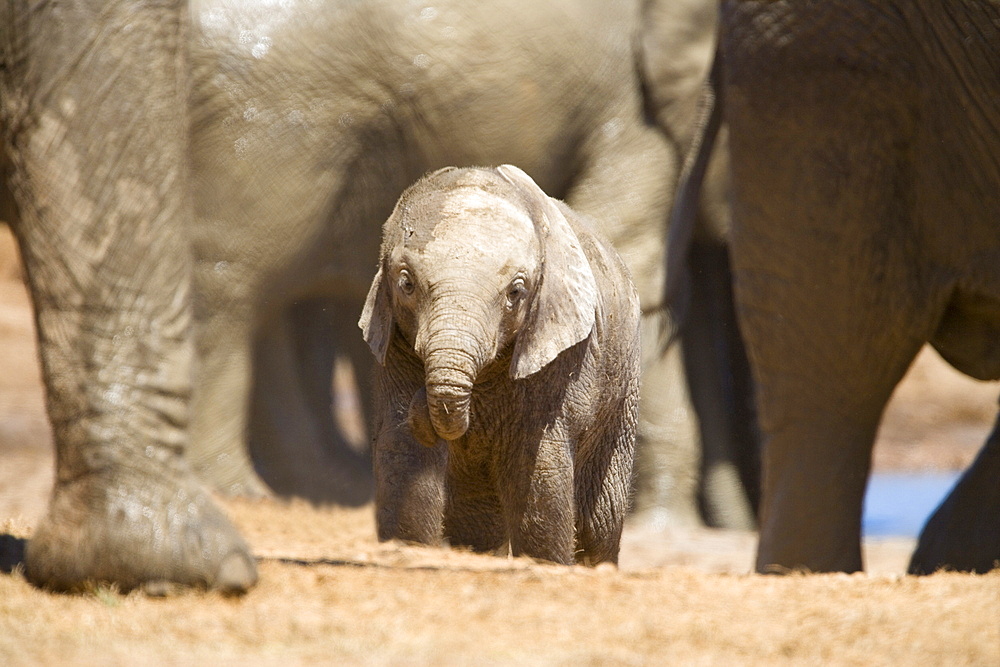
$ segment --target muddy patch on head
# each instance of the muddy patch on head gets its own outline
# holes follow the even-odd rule
[[[450,194],[443,202],[437,222],[433,226],[430,239],[424,249],[424,256],[450,261],[455,261],[474,266],[494,262],[498,259],[531,254],[537,244],[534,226],[527,212],[513,202],[503,197],[474,188],[463,188]]]

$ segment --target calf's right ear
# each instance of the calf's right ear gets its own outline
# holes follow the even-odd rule
[[[380,365],[384,365],[387,349],[395,326],[388,292],[384,284],[382,267],[380,266],[372,283],[358,324],[362,331],[364,339],[368,344]]]

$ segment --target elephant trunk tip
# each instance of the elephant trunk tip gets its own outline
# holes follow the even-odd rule
[[[430,419],[434,429],[438,436],[447,441],[452,441],[461,438],[467,431],[469,427],[469,412],[471,393],[471,387],[444,385],[427,385],[427,402]]]

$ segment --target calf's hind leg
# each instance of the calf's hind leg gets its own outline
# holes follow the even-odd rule
[[[629,510],[635,445],[635,433],[638,414],[638,393],[637,391],[603,435],[603,442],[596,443],[589,452],[580,452],[577,464],[575,484],[576,496],[577,562],[588,565],[609,562],[617,564],[624,520]]]

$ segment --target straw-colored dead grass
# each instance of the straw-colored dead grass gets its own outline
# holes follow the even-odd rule
[[[160,600],[98,588],[83,596],[52,595],[32,588],[18,575],[0,577],[0,663],[13,665],[73,663],[230,664],[457,664],[909,664],[996,665],[1000,659],[1000,571],[981,576],[947,573],[921,578],[892,575],[823,575],[775,577],[741,574],[713,574],[689,567],[628,568],[574,568],[373,541],[370,510],[313,509],[303,504],[230,502],[225,504],[261,557],[259,586],[242,599],[190,592]]]

